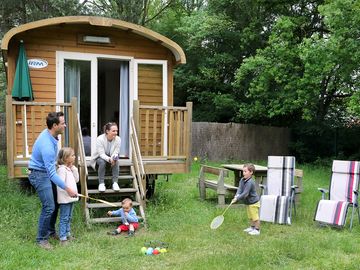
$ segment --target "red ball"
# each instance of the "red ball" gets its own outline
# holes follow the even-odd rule
[[[159,250],[155,249],[153,251],[153,255],[157,255],[160,254]]]

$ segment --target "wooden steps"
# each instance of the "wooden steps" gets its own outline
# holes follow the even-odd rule
[[[120,217],[110,217],[106,216],[107,211],[120,209],[122,205],[121,201],[125,198],[131,198],[133,202],[133,207],[137,214],[146,226],[145,211],[145,198],[141,198],[139,188],[132,164],[128,162],[130,165],[121,165],[120,174],[118,178],[118,183],[121,191],[115,191],[108,187],[104,192],[98,192],[98,177],[97,173],[89,168],[90,173],[87,178],[86,185],[87,185],[86,189],[87,195],[91,197],[91,198],[104,200],[110,202],[116,206],[111,206],[105,203],[100,202],[91,199],[87,199],[84,204],[85,214],[86,220],[88,224],[101,223],[120,222]],[[112,179],[111,172],[107,172],[105,176],[105,185],[110,188],[112,184]]]
[[[92,194],[100,194],[98,195],[105,194],[113,194],[130,193],[134,193],[138,190],[135,188],[121,188],[120,186],[120,191],[115,191],[111,189],[107,189],[103,192],[99,192],[98,189],[90,189],[89,188],[88,193],[91,197]]]
[[[95,218],[91,219],[91,223],[111,223],[115,222],[119,223],[120,221],[120,217],[108,217],[106,218]],[[142,217],[138,215],[139,221],[140,222],[144,223],[144,221]]]
[[[112,207],[108,205],[103,203],[87,203],[87,207],[90,208],[110,208]],[[118,206],[118,208],[121,208],[122,204],[121,202],[113,202],[111,203]],[[141,204],[137,202],[133,202],[133,206],[135,207],[140,205]]]

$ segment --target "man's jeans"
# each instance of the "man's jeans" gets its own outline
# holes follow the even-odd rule
[[[38,224],[38,231],[36,241],[38,242],[43,241],[48,239],[50,235],[55,234],[55,227],[58,209],[56,187],[56,185],[52,183],[47,173],[42,171],[34,170],[30,169],[29,180],[30,182],[37,192],[42,205],[41,211]]]
[[[110,163],[99,157],[100,158],[97,158],[96,162],[98,166],[98,172],[99,184],[104,184],[105,174],[106,170],[106,166],[109,165],[110,167]],[[112,171],[112,183],[116,183],[118,182],[119,172],[119,167],[120,163],[119,160],[117,160],[114,166],[111,167]]]
[[[59,231],[59,237],[61,241],[67,240],[67,237],[71,235],[70,227],[72,218],[73,208],[74,203],[69,203],[65,204],[60,204],[59,206],[60,212]]]

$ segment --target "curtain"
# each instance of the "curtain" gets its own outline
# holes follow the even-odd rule
[[[72,97],[76,97],[77,99],[77,109],[79,114],[80,112],[80,66],[74,61],[65,60],[64,67],[65,65],[65,77],[64,75],[65,80],[64,84],[65,86],[64,101],[66,102],[70,102]]]
[[[64,102],[70,102],[72,97],[76,97],[77,99],[77,111],[79,115],[80,113],[80,67],[76,61],[69,60],[65,60],[64,63]],[[65,128],[65,145],[68,145],[69,141],[69,130]],[[65,121],[67,122],[69,121],[68,117],[70,117],[64,112]]]
[[[119,111],[120,115],[119,116],[120,121],[119,122],[120,135],[121,139],[120,154],[122,156],[129,157],[129,62],[121,62],[120,67],[120,98],[119,107],[120,105]]]

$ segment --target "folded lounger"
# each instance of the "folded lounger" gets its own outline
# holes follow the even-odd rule
[[[260,185],[263,189],[263,194],[260,200],[260,220],[262,221],[271,222],[279,224],[291,224],[292,205],[295,207],[294,201],[295,187],[294,183],[295,167],[295,157],[291,156],[268,156],[267,185]]]
[[[358,193],[360,169],[360,162],[356,161],[349,161],[333,160],[332,173],[329,190],[319,188],[318,190],[322,192],[322,199],[318,202],[315,214],[314,220],[320,223],[338,227],[343,227],[346,222],[346,218],[349,206],[352,206],[352,214],[350,222],[350,228],[351,230],[355,209],[359,214],[358,203]],[[325,193],[329,193],[328,199],[325,199]]]

